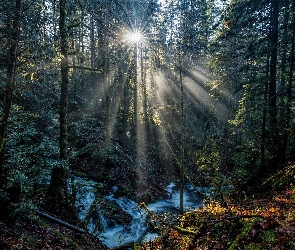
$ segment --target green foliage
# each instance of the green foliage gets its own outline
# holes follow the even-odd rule
[[[133,243],[133,249],[136,250],[140,250],[141,248],[141,244]]]
[[[250,245],[245,246],[244,250],[262,250],[261,246],[259,244],[253,243],[248,244]]]
[[[38,241],[35,237],[28,235],[29,236],[21,235],[20,240],[28,243],[30,247],[34,247],[35,249],[36,245],[37,241]]]
[[[212,141],[211,141],[202,148],[202,150],[198,150],[196,153],[197,162],[196,163],[199,167],[199,171],[205,173],[209,178],[213,172],[218,172],[221,160],[221,157],[219,149],[217,145],[217,144]]]
[[[111,144],[97,148],[95,148],[97,149],[92,151],[92,157],[91,157],[94,161],[98,161],[102,163],[104,163],[107,161],[117,166],[123,166],[130,165],[132,162],[132,158],[130,157],[125,153],[120,145],[116,143],[111,143]]]
[[[293,181],[294,183],[295,179],[295,164],[290,164],[290,165],[286,167],[284,173],[285,171],[283,178],[289,179]]]
[[[26,185],[34,186],[32,185],[43,183],[48,177],[52,168],[59,163],[57,154],[58,150],[58,144],[56,140],[55,141],[56,135],[55,129],[57,124],[54,124],[54,117],[52,121],[47,121],[50,117],[48,114],[42,113],[41,114],[37,113],[26,112],[22,106],[14,106],[13,112],[14,118],[11,123],[6,147],[7,149],[7,159],[6,164],[12,173],[12,176],[18,176],[19,174],[28,179],[25,181]],[[42,126],[42,130],[38,127]]]
[[[258,172],[264,159],[267,167],[273,156],[271,132],[266,108],[269,102],[267,93],[269,54],[271,50],[269,32],[271,5],[268,1],[229,1],[217,4],[212,1],[170,1],[160,10],[156,0],[150,0],[143,4],[136,1],[126,1],[120,5],[114,0],[109,6],[109,12],[115,14],[110,18],[106,18],[103,3],[91,3],[93,11],[82,16],[73,2],[66,20],[76,20],[66,34],[71,50],[79,52],[71,55],[71,64],[82,67],[71,69],[69,73],[69,102],[68,123],[69,161],[59,161],[59,149],[58,134],[59,130],[58,101],[61,76],[57,66],[60,62],[58,22],[59,18],[55,3],[50,1],[44,6],[39,0],[24,9],[21,25],[22,29],[18,54],[16,82],[6,147],[5,166],[9,170],[8,189],[14,189],[21,194],[20,201],[31,196],[32,188],[46,182],[53,168],[73,169],[103,179],[111,185],[123,179],[124,194],[131,195],[137,169],[145,169],[146,175],[141,175],[136,184],[171,178],[173,168],[179,161],[180,147],[185,153],[183,164],[195,177],[201,185],[212,187],[214,199],[221,199],[228,191],[230,185],[245,186]],[[278,60],[277,67],[278,96],[274,96],[288,109],[293,100],[287,100],[286,90],[288,70],[281,52],[285,49],[286,61],[292,61],[290,48],[291,34],[289,27],[293,26],[293,7],[290,1],[283,1],[280,6],[280,19],[287,11],[290,16],[286,23],[279,26]],[[138,75],[134,76],[135,70],[129,46],[122,46],[121,36],[113,36],[124,22],[128,28],[135,26],[135,16],[143,18],[138,23],[147,23],[142,31],[148,34],[150,44],[142,42]],[[135,143],[137,135],[132,133],[134,121],[132,116],[140,116],[146,128],[144,153],[138,152]],[[294,140],[292,123],[284,124],[281,119],[279,140],[286,134],[286,159],[294,158]],[[279,185],[294,181],[295,170],[293,165],[276,175],[274,183]],[[226,114],[233,133],[223,132],[229,125],[216,118],[219,104],[236,113],[234,119],[232,114]],[[184,98],[184,115],[180,116],[180,92],[178,74],[179,62],[183,62]],[[135,104],[134,89],[137,76],[141,83],[138,104],[145,99],[145,112],[138,108],[140,115],[133,113]],[[1,116],[7,64],[1,51],[0,77]],[[209,76],[201,69],[205,64],[198,58],[205,54],[211,58],[210,66],[214,74]],[[93,17],[101,18],[110,30],[98,29],[93,21]],[[10,40],[6,28],[1,37],[4,49]],[[104,68],[104,72],[89,72],[81,71],[91,65],[96,68]],[[107,126],[111,126],[111,141],[105,144]],[[0,200],[8,200],[7,190],[2,190]],[[4,8],[3,19],[11,15],[9,8]],[[85,32],[78,32],[80,22],[86,26]],[[206,86],[203,80],[211,77],[215,79]],[[261,135],[264,122],[266,127],[265,139]],[[185,121],[184,132],[180,128],[180,120]],[[290,121],[294,121],[295,114],[291,113]],[[48,32],[47,27],[52,27],[52,32]],[[211,39],[209,56],[208,43]],[[233,136],[232,145],[228,142]],[[261,159],[262,149],[266,148]],[[143,194],[150,192],[142,189]],[[106,125],[108,117],[111,121]],[[128,8],[133,4],[135,8]],[[158,18],[153,15],[159,13]]]
[[[224,151],[223,153],[222,145],[219,145],[217,141],[210,140],[202,149],[196,151],[196,164],[198,169],[196,174],[199,182],[202,186],[210,187],[210,195],[213,200],[217,199],[222,202],[224,202],[224,197],[229,195],[232,190],[231,189],[232,181],[229,174],[230,174],[226,168],[227,164],[230,164],[230,162],[224,162],[225,160],[223,157]]]
[[[48,180],[52,167],[58,163],[58,144],[56,140],[56,127],[55,118],[50,111],[39,110],[37,111],[28,110],[24,101],[21,105],[14,104],[11,111],[11,117],[8,129],[8,133],[6,145],[5,167],[8,171],[6,190],[4,190],[1,201],[8,205],[8,209],[10,213],[9,219],[16,221],[22,219],[34,219],[33,211],[35,207],[29,202],[33,199],[34,189],[41,185],[44,185]]]
[[[28,177],[23,173],[18,170],[14,170],[10,172],[10,176],[7,178],[8,180],[7,188],[10,189],[12,188],[18,190],[23,194],[28,192]]]
[[[9,196],[6,190],[1,190],[0,188],[0,202],[6,203],[5,204],[9,202]]]
[[[235,153],[232,157],[235,167],[232,174],[233,180],[234,183],[239,186],[242,186],[249,182],[250,179],[258,172],[260,164],[259,152],[257,148],[252,142],[248,141],[248,143],[245,143],[243,146],[239,147],[241,146],[236,147]]]
[[[266,180],[264,184],[269,183],[275,188],[279,188],[292,185],[294,186],[295,182],[295,164],[288,164],[284,169],[279,171],[271,176],[270,178]]]
[[[274,247],[276,239],[276,232],[273,230],[265,230],[260,233],[262,234],[259,234],[259,240],[262,242],[264,242],[264,248],[271,249]]]
[[[232,243],[230,243],[229,248],[229,250],[233,250],[236,249],[236,248],[240,242],[240,241],[244,240],[244,239],[250,232],[253,225],[257,223],[257,221],[249,221],[251,222],[247,222],[240,224],[241,226],[241,228],[234,233],[238,236],[236,236]]]
[[[33,204],[26,201],[20,201],[22,202],[13,203],[9,208],[11,211],[10,216],[8,219],[12,221],[17,221],[26,220],[35,221],[39,218],[38,217],[35,212],[36,208],[37,207]]]

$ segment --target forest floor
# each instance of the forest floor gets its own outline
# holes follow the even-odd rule
[[[251,198],[238,203],[233,203],[226,206],[222,206],[218,203],[213,203],[206,206],[184,214],[179,220],[177,226],[172,226],[160,237],[154,241],[146,244],[140,250],[158,249],[183,250],[210,250],[214,249],[237,250],[266,250],[270,249],[279,250],[291,250],[295,249],[295,189],[289,189],[284,191],[281,191],[272,197],[264,197],[257,199]]]
[[[147,250],[155,249],[182,250],[191,250],[195,249],[204,250],[219,249],[234,250],[238,249],[253,250],[265,250],[270,249],[281,250],[286,249],[290,250],[295,249],[295,190],[289,188],[288,190],[279,192],[274,197],[265,197],[257,199],[252,198],[244,201],[230,204],[226,207],[222,206],[218,203],[213,203],[206,206],[184,214],[177,223],[170,223],[165,220],[166,226],[163,235],[152,242],[149,242],[144,245],[135,247],[136,249]],[[41,218],[32,222],[23,222],[14,227],[0,221],[0,250],[30,250],[41,249],[45,250],[54,249],[69,249],[102,250],[107,249],[97,238],[86,233],[82,234],[69,229]],[[155,216],[154,221],[158,219]]]
[[[0,249],[3,250],[65,250],[69,249],[94,250],[104,250],[108,248],[103,245],[96,237],[91,235],[87,233],[80,233],[64,227],[52,222],[45,220],[41,219],[30,222],[26,221],[13,226],[0,222]]]

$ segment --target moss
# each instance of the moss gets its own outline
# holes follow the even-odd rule
[[[63,241],[65,241],[66,240],[69,245],[70,249],[80,249],[80,247],[71,239],[65,236],[61,233],[55,230],[53,230],[55,236]]]
[[[244,250],[262,250],[261,246],[257,244],[253,243],[250,244],[244,247]]]
[[[56,237],[61,240],[64,241],[66,240],[69,245],[70,249],[80,249],[80,248],[77,243],[76,243],[71,239],[63,235],[63,234],[52,228],[46,223],[45,222],[40,220],[39,223],[41,225],[45,227],[50,228],[52,229],[55,236]]]
[[[29,246],[33,247],[37,247],[36,246],[37,239],[36,238],[29,235],[22,235],[20,238],[20,240],[29,244]]]
[[[140,250],[142,246],[140,245],[142,244],[138,244],[134,243],[133,248],[135,250]]]
[[[272,249],[274,246],[276,239],[276,234],[274,230],[265,230],[260,233],[259,238],[263,243],[264,241],[264,244],[265,248],[270,249]]]
[[[253,225],[257,223],[257,220],[253,220],[255,221],[245,221],[242,228],[241,229],[238,234],[235,238],[233,242],[230,244],[229,249],[230,250],[234,250],[240,241],[244,241],[243,240],[249,233]]]

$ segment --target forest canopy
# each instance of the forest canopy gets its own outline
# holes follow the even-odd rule
[[[211,187],[213,191],[209,199],[226,205],[232,199],[245,195],[279,189],[294,184],[295,141],[294,126],[295,117],[294,76],[295,0],[263,0],[259,1],[241,0],[214,1],[210,0],[51,0],[0,0],[0,203],[0,216],[2,220],[12,219],[17,220],[34,216],[35,209],[42,209],[50,213],[64,217],[71,221],[75,221],[75,192],[69,192],[68,182],[74,176],[82,176],[105,184],[102,194],[116,185],[121,195],[140,201],[148,202],[160,197],[165,186],[171,181],[179,183],[182,192],[187,181],[196,186]],[[183,213],[183,200],[181,200],[180,212]]]

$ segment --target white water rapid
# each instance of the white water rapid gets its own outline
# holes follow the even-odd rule
[[[100,205],[96,198],[96,193],[94,189],[97,183],[77,178],[74,183],[78,186],[77,199],[76,204],[79,211],[79,218],[87,224],[88,231],[92,233],[102,240],[104,244],[111,248],[133,242],[148,241],[153,240],[157,235],[157,234],[149,232],[146,223],[147,213],[143,209],[139,208],[137,203],[130,199],[123,197],[115,197],[116,187],[113,187],[113,193],[105,197],[104,196],[105,201],[118,205],[118,208],[131,217],[130,223],[124,225],[112,220],[112,218],[108,218],[102,213]],[[179,212],[179,191],[174,183],[172,183],[165,188],[169,195],[169,198],[165,199],[160,199],[153,203],[147,205],[148,209],[156,213],[160,213],[164,212],[175,213]],[[184,194],[184,202],[186,210],[192,210],[200,206],[202,203],[201,199],[193,192],[189,190],[189,186],[186,187]],[[102,228],[98,231],[97,220]],[[96,211],[95,216],[91,211]],[[112,221],[111,225],[107,221]]]
[[[135,201],[122,197],[118,198],[114,198],[113,194],[109,196],[108,195],[107,199],[115,201],[119,205],[123,211],[127,212],[132,218],[131,222],[127,225],[120,225],[118,224],[112,227],[106,228],[104,232],[99,235],[99,237],[107,246],[111,248],[128,243],[133,242],[138,242],[142,239],[146,232],[147,228],[145,224],[147,215],[144,210],[140,209]]]

